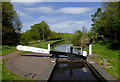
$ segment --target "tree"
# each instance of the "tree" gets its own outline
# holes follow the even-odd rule
[[[52,35],[52,32],[47,24],[47,23],[45,23],[45,21],[42,21],[41,23],[35,24],[33,26],[31,26],[31,29],[26,31],[25,33],[22,33],[22,37],[21,38],[23,40],[23,42],[33,41],[32,40],[43,40],[44,39],[44,40],[50,39]],[[27,36],[28,36],[28,37]],[[27,37],[27,38],[26,38]]]
[[[72,44],[77,46],[81,44],[79,44],[79,39],[80,39],[83,33],[79,30],[77,31],[76,31],[71,39],[71,42]]]
[[[19,43],[20,39],[20,35],[21,27],[22,25],[16,12],[14,9],[13,5],[9,2],[2,2],[2,44],[5,45],[17,45],[15,44]]]
[[[119,11],[120,3],[118,2],[108,2],[104,3],[104,9],[103,13],[101,8],[98,8],[94,15],[92,15],[92,19],[93,23],[92,26],[93,26],[91,30],[93,33],[93,34],[102,35],[104,36],[105,40],[111,40],[112,42],[112,40],[116,43],[114,44],[119,44],[120,46],[120,37],[119,39],[120,33],[120,20],[119,16],[120,10]]]

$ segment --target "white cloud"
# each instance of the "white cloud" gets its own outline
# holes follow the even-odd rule
[[[61,22],[56,24],[51,25],[51,29],[54,31],[59,32],[64,32],[68,33],[66,32],[73,33],[77,30],[81,30],[82,32],[82,28],[83,24],[86,28],[87,29],[88,29],[89,31],[91,22],[85,21],[63,21],[65,22]],[[86,25],[87,25],[87,26],[86,27]]]
[[[64,7],[66,8],[62,8],[58,10],[58,14],[60,11],[60,13],[69,14],[78,14],[85,13],[91,10],[90,8],[84,7]]]
[[[40,7],[36,8],[25,8],[25,10],[36,12],[45,13],[53,13],[55,11],[50,7]]]
[[[28,15],[28,14],[21,11],[17,11],[18,15],[24,18],[31,19],[32,17]]]
[[[30,11],[34,12],[38,12],[48,14],[52,13],[51,14],[61,13],[64,14],[82,14],[87,12],[91,10],[91,8],[83,7],[66,7],[58,9],[54,9],[51,7],[39,7],[37,8],[26,8],[24,9]]]
[[[45,19],[45,20],[50,27],[51,30],[54,31],[58,32],[62,32],[69,33],[67,32],[72,33],[73,33],[78,30],[81,30],[82,32],[82,26],[84,25],[88,31],[89,29],[90,31],[91,26],[91,22],[89,21],[84,20],[86,21],[76,21],[78,20],[74,21],[75,20],[65,21],[66,20],[61,21],[60,17],[52,18],[53,17],[49,17]],[[30,26],[41,22],[43,19],[42,20],[43,16],[39,17],[37,18],[39,19],[34,19],[36,20],[32,19],[35,20],[28,23],[26,23],[23,25],[22,32],[26,32],[25,31],[30,29]]]
[[[22,4],[28,6],[35,4],[37,2],[19,2],[19,4]]]

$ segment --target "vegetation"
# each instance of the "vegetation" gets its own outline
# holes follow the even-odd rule
[[[80,46],[84,47],[89,46],[87,45],[91,43],[94,44],[93,47],[93,53],[99,54],[101,56],[97,58],[95,58],[98,62],[99,65],[101,65],[101,62],[102,58],[107,58],[108,60],[108,65],[112,66],[108,68],[103,68],[105,69],[112,75],[117,78],[118,78],[118,62],[118,56],[120,52],[120,37],[119,39],[120,33],[120,20],[119,16],[120,10],[119,11],[120,3],[118,2],[105,2],[104,5],[104,10],[103,10],[100,8],[98,8],[96,12],[92,15],[91,15],[93,23],[94,24],[91,24],[92,27],[90,31],[88,33],[84,26],[83,27],[83,31],[77,30],[74,34],[68,33],[60,33],[52,32],[49,27],[47,23],[44,21],[41,22],[30,27],[31,29],[23,33],[20,33],[22,27],[22,23],[21,23],[17,14],[16,11],[13,6],[10,2],[2,2],[2,44],[3,44],[2,49],[2,55],[3,55],[14,52],[16,49],[15,45],[20,44],[28,46],[30,46],[41,43],[44,43],[36,47],[40,48],[44,48],[47,49],[48,44],[50,44],[60,40],[62,38],[68,41],[72,40],[71,41],[71,43],[76,46]],[[6,69],[4,63],[7,60],[3,61],[3,70],[2,70],[4,73],[3,78],[6,79],[15,79],[15,80],[19,79],[23,79],[23,78],[15,76],[11,72]],[[31,41],[36,41],[32,43],[27,43]],[[23,52],[20,54],[26,53],[28,52]]]
[[[87,33],[87,29],[86,31],[84,25],[83,27],[83,31],[77,30],[79,31],[76,31],[72,37],[71,42],[73,45],[78,46],[86,47],[89,42],[88,34]]]
[[[61,36],[64,40],[69,41],[70,41],[72,36],[73,36],[73,33],[62,33],[62,36]]]
[[[99,55],[101,56],[99,57],[94,58],[97,60],[99,65],[101,65],[102,58],[107,58],[108,64],[108,65],[112,66],[108,68],[103,68],[109,72],[107,73],[109,73],[116,78],[118,78],[119,74],[118,76],[118,58],[120,51],[120,37],[119,39],[120,33],[120,20],[119,15],[120,11],[118,7],[120,7],[120,3],[118,2],[105,2],[104,5],[104,10],[103,12],[101,8],[98,8],[96,12],[92,15],[91,14],[92,18],[93,24],[91,24],[92,27],[90,31],[88,32],[84,31],[85,29],[83,28],[83,32],[75,32],[72,39],[71,40],[74,45],[82,46],[83,47],[85,43],[89,44],[92,43],[93,45],[93,53],[95,53]],[[87,51],[88,51],[88,49],[84,49]]]
[[[20,35],[21,27],[22,25],[16,12],[14,9],[13,5],[9,2],[2,2],[2,38],[3,42],[2,40],[2,45],[7,45],[12,46],[18,44],[20,40]]]
[[[17,51],[16,46],[9,46],[6,45],[2,46],[2,54],[0,54],[1,55],[3,56],[4,55],[11,53],[15,51]]]
[[[82,35],[82,32],[81,31],[77,31],[77,33],[76,31],[72,37],[71,42],[73,45],[80,45],[79,42],[80,39]]]
[[[102,38],[106,41],[111,41],[109,40],[114,41],[110,44],[112,44],[114,48],[115,48],[119,47],[120,43],[120,37],[119,39],[120,33],[120,20],[119,15],[120,11],[118,7],[120,6],[120,3],[118,2],[107,2],[105,3],[104,4],[104,9],[103,13],[101,8],[98,8],[97,11],[98,12],[94,12],[96,13],[92,15],[92,19],[93,23],[92,26],[93,26],[91,30],[92,34],[95,35],[103,35],[104,38]],[[99,38],[98,39],[99,41]]]
[[[54,40],[52,41],[48,41],[45,43],[41,45],[35,47],[41,48],[48,49],[48,44],[53,44],[55,42],[62,41],[60,40]],[[52,49],[52,48],[51,47],[51,49]]]
[[[102,62],[102,58],[107,58],[107,62],[109,67],[104,67],[104,68],[107,72],[113,76],[118,79],[118,57],[120,54],[120,50],[113,50],[108,48],[110,48],[110,44],[108,42],[100,41],[98,42],[92,46],[93,50],[93,54],[97,54],[101,56],[97,57],[92,57],[99,62],[97,62],[101,67],[102,65],[101,66]],[[88,53],[88,49],[84,49],[87,51]]]
[[[92,27],[90,31],[88,32],[86,31],[84,27],[83,28],[83,32],[78,34],[78,32],[74,33],[74,35],[72,39],[72,43],[74,43],[74,45],[81,45],[83,43],[95,43],[100,40],[109,41],[109,42],[112,46],[113,48],[117,49],[120,45],[120,37],[119,39],[120,33],[120,18],[118,17],[120,12],[119,8],[118,8],[120,5],[118,2],[105,2],[104,5],[104,10],[103,12],[101,8],[98,8],[96,12],[92,15],[91,14],[92,18],[93,24],[91,24]]]
[[[42,21],[41,23],[36,24],[33,26],[31,26],[31,29],[26,31],[25,33],[22,33],[21,38],[21,42],[24,42],[22,43],[34,40],[43,40],[50,39],[51,35],[52,35],[52,31],[50,30],[48,25],[46,25],[48,24],[44,22],[46,21]]]
[[[18,75],[14,74],[9,70],[5,67],[5,63],[7,60],[8,59],[3,59],[2,62],[2,73],[3,71],[2,78],[4,80],[29,80],[31,79],[24,78]],[[56,40],[52,41],[40,42],[43,43],[39,46],[36,47],[45,48],[47,49],[48,48],[48,44],[51,44],[55,42],[56,42],[61,40]],[[16,55],[26,54],[24,53],[30,53],[32,52],[28,52],[22,51],[24,52],[20,52],[19,54]],[[32,44],[33,44],[33,43],[32,42]]]
[[[24,78],[18,75],[14,74],[9,70],[6,68],[5,63],[7,60],[8,59],[3,59],[2,62],[2,78],[3,82],[5,80],[29,80],[31,79]]]

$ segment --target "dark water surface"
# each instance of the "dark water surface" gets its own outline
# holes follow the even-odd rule
[[[78,63],[71,62],[67,63],[57,63],[57,65],[54,72],[53,73],[51,80],[92,80],[97,81],[97,77],[93,74],[85,63]]]
[[[95,74],[91,72],[87,65],[85,63],[81,62],[82,63],[78,62],[80,63],[70,62],[62,63],[58,62],[56,66],[54,71],[53,72],[52,76],[51,77],[51,81],[54,80],[92,80],[97,81],[97,78]],[[70,44],[64,45],[61,44],[54,47],[55,50],[56,48],[56,50],[65,52],[66,50],[65,46],[70,46]],[[78,53],[78,50],[76,49],[75,48],[73,52],[75,53]]]

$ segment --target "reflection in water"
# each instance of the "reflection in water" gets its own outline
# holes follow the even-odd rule
[[[82,63],[78,63],[70,62],[68,63],[58,63],[56,67],[52,77],[51,80],[97,80],[95,76],[89,69],[86,64]]]
[[[64,63],[60,63],[58,62],[56,67],[51,78],[51,82],[53,80],[96,80],[97,82],[97,77],[90,71],[86,64],[82,62],[80,63],[81,62],[77,63],[73,62]],[[58,45],[53,48],[59,51],[65,52],[66,50],[65,46],[71,46],[69,44],[67,45]],[[74,48],[73,53],[78,53],[78,51],[79,50],[75,49]],[[69,49],[68,51],[70,51]]]

